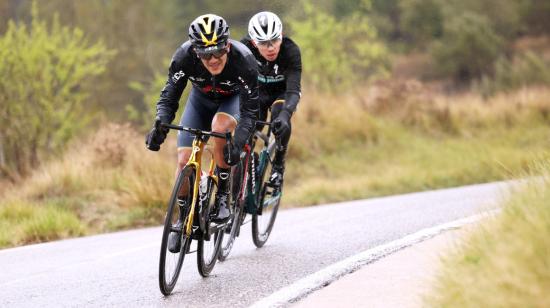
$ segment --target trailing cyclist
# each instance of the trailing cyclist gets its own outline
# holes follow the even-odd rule
[[[285,157],[291,133],[291,125],[290,120],[298,105],[301,95],[301,73],[302,69],[300,49],[289,37],[283,37],[283,27],[281,21],[277,15],[271,12],[264,11],[256,14],[250,19],[248,27],[248,36],[240,40],[252,51],[259,65],[259,73],[258,78],[259,84],[260,120],[266,120],[269,108],[271,109],[272,131],[281,142],[282,147],[277,149],[273,165],[270,181],[275,187],[281,187],[285,168]]]
[[[242,148],[253,132],[258,112],[258,67],[256,61],[248,48],[241,43],[229,38],[229,26],[222,17],[212,14],[208,14],[197,17],[189,26],[189,39],[178,48],[172,58],[169,70],[168,78],[157,103],[157,117],[164,123],[172,123],[179,105],[178,102],[188,81],[193,85],[180,122],[182,126],[223,133],[235,130],[233,142],[227,145],[223,139],[214,138],[214,156],[217,165],[218,187],[216,195],[216,215],[212,220],[219,223],[227,222],[232,212],[229,205],[230,179],[230,166],[238,162]],[[193,137],[190,133],[180,131],[177,136],[178,158],[176,174],[184,167],[190,157]],[[146,145],[149,150],[158,151],[169,130],[153,128],[146,137]]]

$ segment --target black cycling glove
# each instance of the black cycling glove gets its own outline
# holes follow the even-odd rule
[[[241,126],[238,126],[235,131],[233,141],[225,145],[223,150],[224,154],[224,159],[227,164],[231,166],[237,164],[240,159],[240,155],[247,141],[249,135],[247,129]]]
[[[224,154],[224,160],[228,165],[232,166],[238,163],[240,158],[242,147],[238,147],[233,143],[229,143],[224,146],[223,152]]]
[[[287,133],[290,127],[289,120],[290,122],[291,113],[285,109],[282,109],[277,118],[273,121],[272,128],[273,133],[277,136],[281,136]]]
[[[157,151],[160,149],[160,145],[163,143],[166,138],[167,134],[169,130],[166,128],[158,128],[154,127],[146,136],[145,142],[146,144],[147,149],[151,150],[152,151]]]

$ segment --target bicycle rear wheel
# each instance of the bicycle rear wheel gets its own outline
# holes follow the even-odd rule
[[[214,267],[219,255],[221,245],[224,235],[224,228],[215,223],[211,223],[209,216],[215,200],[214,195],[216,185],[214,185],[214,180],[208,176],[207,180],[206,191],[202,192],[201,203],[202,212],[200,214],[205,226],[203,233],[198,241],[197,254],[197,264],[198,270],[201,276],[206,277],[210,274]],[[205,237],[204,232],[209,234]]]
[[[159,266],[159,286],[162,294],[169,295],[175,286],[178,279],[185,255],[191,242],[191,238],[185,235],[183,231],[189,216],[189,205],[192,204],[193,198],[192,193],[189,193],[185,202],[181,202],[184,206],[180,205],[178,201],[178,194],[182,188],[187,188],[188,193],[192,191],[191,187],[194,182],[195,172],[193,167],[187,166],[179,174],[173,189],[171,197],[168,204],[168,210],[165,219],[164,228],[162,237]],[[170,252],[169,239],[171,233],[179,238],[180,245],[176,245]]]
[[[258,207],[258,212],[252,216],[252,233],[253,241],[256,247],[260,248],[266,243],[273,228],[276,218],[282,194],[282,187],[274,187],[270,185],[269,180],[272,166],[271,161],[275,154],[275,142],[273,134],[272,136],[267,151],[260,153],[260,170],[258,174],[260,188],[260,192],[257,203]]]

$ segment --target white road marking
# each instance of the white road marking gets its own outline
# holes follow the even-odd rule
[[[468,224],[474,223],[481,219],[497,214],[501,210],[497,209],[480,214],[457,220],[429,228],[424,229],[394,241],[367,250],[336,263],[295,282],[256,302],[250,306],[255,308],[264,307],[282,307],[298,300],[313,292],[354,271],[365,265],[373,262],[400,250],[431,238],[449,230],[456,229]]]

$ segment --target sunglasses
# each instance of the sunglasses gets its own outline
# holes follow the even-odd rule
[[[210,60],[213,57],[217,59],[221,58],[224,55],[228,53],[228,49],[226,46],[225,48],[211,52],[203,53],[197,50],[196,51],[197,54],[199,58],[206,60]]]
[[[256,41],[256,44],[261,47],[267,47],[274,46],[282,40],[281,38],[275,38],[275,39],[264,41]]]

